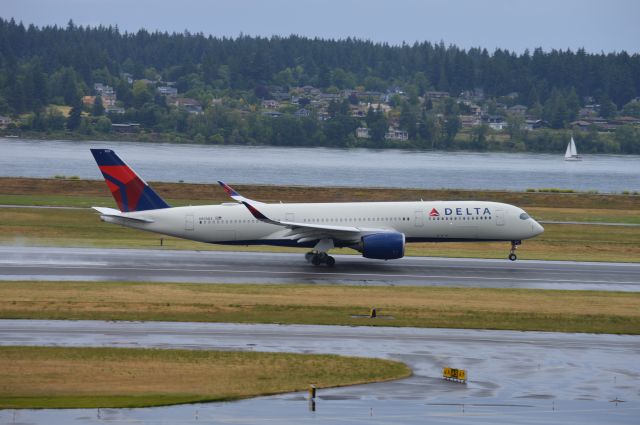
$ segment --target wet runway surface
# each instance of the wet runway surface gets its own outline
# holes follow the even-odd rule
[[[337,263],[334,268],[312,266],[304,261],[302,254],[209,251],[190,251],[29,247],[0,246],[0,280],[84,280],[107,281],[199,282],[204,283],[322,283],[382,285],[413,285],[518,288],[605,290],[618,291],[640,291],[640,264],[522,261],[412,257],[389,261],[370,260],[357,256],[335,256]]]
[[[395,382],[319,390],[314,412],[304,393],[287,394],[240,401],[142,409],[21,410],[0,410],[0,423],[44,424],[93,423],[143,423],[147,424],[202,423],[230,424],[247,423],[267,423],[290,424],[318,422],[325,423],[434,424],[557,423],[572,424],[621,423],[636,424],[640,411],[640,336],[627,336],[525,332],[398,328],[216,324],[193,323],[1,320],[0,325],[0,345],[107,346],[272,351],[304,353],[329,353],[397,359],[407,363],[415,373],[413,377]],[[440,378],[444,366],[468,369],[468,384],[448,382]]]

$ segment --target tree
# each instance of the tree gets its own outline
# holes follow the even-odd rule
[[[614,116],[617,112],[617,108],[615,104],[611,101],[609,97],[605,95],[600,100],[600,115],[605,118],[610,118]]]
[[[70,111],[66,124],[67,129],[72,131],[77,129],[80,127],[82,118],[82,102],[80,98],[76,98]]]
[[[461,128],[461,122],[458,116],[454,115],[451,115],[446,118],[445,127],[445,135],[446,135],[445,139],[450,145],[454,141],[455,137]]]
[[[478,150],[485,150],[487,147],[487,136],[490,131],[489,125],[483,124],[482,125],[473,127],[471,131],[471,148]]]
[[[150,85],[140,80],[134,82],[132,92],[132,103],[135,108],[140,108],[145,104],[153,101],[154,97],[154,92]]]
[[[640,101],[636,100],[634,100],[624,105],[622,112],[624,115],[631,116],[638,118],[640,118]]]
[[[417,135],[417,118],[415,110],[406,102],[403,102],[401,109],[400,120],[400,128],[408,132],[409,139],[415,139]]]
[[[368,124],[370,129],[371,140],[379,147],[385,140],[385,136],[388,130],[389,125],[387,119],[385,115],[381,110],[374,111],[373,118],[371,124]]]
[[[99,95],[95,97],[94,103],[92,109],[92,115],[95,116],[100,116],[104,115],[105,109],[103,104],[102,97]]]
[[[112,123],[111,121],[108,117],[102,116],[100,117],[99,117],[95,124],[95,126],[96,130],[102,133],[110,133],[112,128]]]
[[[518,114],[507,114],[506,118],[507,126],[507,131],[512,141],[518,140],[522,140],[524,132],[525,119],[522,115]]]

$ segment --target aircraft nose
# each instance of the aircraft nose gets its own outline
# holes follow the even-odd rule
[[[544,227],[539,224],[538,222],[532,219],[532,231],[534,235],[535,236],[536,236],[543,233],[544,231]]]

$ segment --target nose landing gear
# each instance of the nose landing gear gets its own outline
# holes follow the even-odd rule
[[[516,241],[511,241],[511,248],[510,253],[508,257],[508,259],[512,261],[516,261],[517,259],[517,257],[515,253],[518,246],[521,245],[522,242],[519,240],[514,240]]]
[[[316,252],[312,251],[306,253],[305,256],[306,261],[309,262],[315,266],[318,266],[325,263],[328,267],[333,267],[335,264],[335,259],[331,256],[324,252]]]

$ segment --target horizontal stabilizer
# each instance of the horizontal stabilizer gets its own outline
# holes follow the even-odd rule
[[[110,217],[139,222],[151,223],[154,221],[152,219],[137,216],[137,217],[130,216],[129,214],[120,212],[120,211],[115,209],[103,207],[91,207],[105,217]]]

